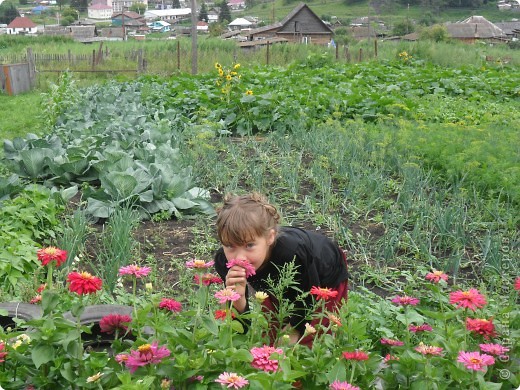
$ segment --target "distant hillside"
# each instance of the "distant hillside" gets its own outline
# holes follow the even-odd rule
[[[467,7],[447,8],[440,11],[420,5],[411,5],[407,6],[395,1],[381,0],[360,1],[348,5],[346,0],[314,0],[305,2],[316,14],[325,20],[335,17],[343,22],[349,22],[353,19],[365,16],[377,17],[388,25],[392,25],[407,18],[413,21],[430,20],[428,24],[449,21],[455,22],[473,15],[481,15],[494,22],[511,20],[513,18],[520,18],[520,12],[504,11],[499,11],[495,2],[484,4],[479,7]],[[257,1],[255,6],[237,12],[233,12],[233,16],[254,16],[268,24],[281,20],[294,8],[298,5],[300,1],[274,0],[276,1],[261,2]]]

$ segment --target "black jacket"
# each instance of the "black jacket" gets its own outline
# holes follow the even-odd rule
[[[268,277],[276,281],[280,276],[278,270],[294,259],[297,270],[297,274],[295,278],[296,286],[303,292],[309,292],[312,286],[328,288],[335,288],[348,277],[346,265],[343,254],[338,246],[327,237],[319,233],[292,227],[281,227],[269,258],[261,268],[257,270],[255,275],[248,278],[248,282],[255,291],[263,291],[269,293],[266,281]],[[289,323],[302,333],[305,327],[306,307],[311,307],[313,298],[309,295],[304,301],[296,299],[300,293],[291,287],[283,297],[295,303],[295,312],[289,319]],[[222,247],[215,254],[215,269],[224,281],[228,270],[226,266],[227,261]]]

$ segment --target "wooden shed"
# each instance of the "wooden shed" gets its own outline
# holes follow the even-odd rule
[[[297,7],[292,10],[283,20],[277,23],[267,26],[252,30],[248,32],[248,40],[252,41],[273,38],[283,38],[288,42],[301,43],[328,44],[333,37],[334,33],[332,29],[328,26],[304,3],[300,3]]]

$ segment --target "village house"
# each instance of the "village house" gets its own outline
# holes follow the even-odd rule
[[[87,13],[89,18],[94,19],[98,19],[103,20],[110,19],[113,13],[112,6],[107,4],[104,0],[99,0],[93,2],[87,9]]]
[[[144,17],[149,20],[161,20],[166,21],[171,23],[179,20],[189,18],[191,15],[191,8],[179,8],[177,9],[151,10],[145,11]]]
[[[227,25],[232,30],[240,30],[244,29],[249,28],[254,24],[244,18],[237,18]]]
[[[333,37],[334,33],[332,29],[328,26],[304,3],[301,3],[296,7],[280,22],[267,26],[251,30],[247,33],[249,41],[264,40],[268,40],[272,41],[275,37],[277,41],[283,41],[310,44],[308,43],[325,45],[329,43]]]
[[[6,33],[13,35],[36,34],[37,32],[37,27],[35,23],[27,17],[22,17],[20,16],[15,18],[12,22],[7,25],[6,29]]]
[[[482,16],[472,16],[460,22],[456,23],[446,23],[445,25],[451,38],[459,40],[468,43],[473,43],[477,41],[496,42],[502,42],[507,39],[507,36],[503,30]]]

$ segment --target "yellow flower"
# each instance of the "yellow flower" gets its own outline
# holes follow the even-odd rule
[[[145,285],[145,289],[148,291],[153,291],[153,284],[151,283],[146,283]]]
[[[231,70],[230,75],[235,76],[239,73],[236,73],[238,72],[232,71]]]
[[[221,67],[221,66],[217,61],[215,64],[215,68],[218,69],[222,68]]]
[[[98,373],[92,376],[88,377],[86,381],[87,383],[91,383],[95,382],[99,380],[103,374],[104,373],[99,372]]]
[[[221,78],[224,74],[223,70],[220,68],[218,70],[219,76],[221,76]]]
[[[228,74],[227,76],[226,74],[226,80],[229,81],[232,79],[232,76]]]
[[[251,90],[247,90],[246,93],[246,95],[253,95],[253,91]]]
[[[268,298],[268,294],[264,292],[260,291],[259,291],[255,293],[255,298],[258,302],[262,303],[264,300]]]
[[[163,379],[160,386],[161,386],[161,389],[169,389],[171,384],[171,381],[167,380],[168,379]]]
[[[237,70],[238,69],[240,68],[240,64],[238,63],[234,65],[233,69]]]

